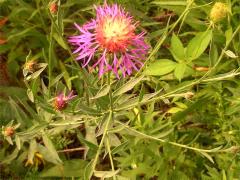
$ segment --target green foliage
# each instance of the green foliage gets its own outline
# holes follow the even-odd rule
[[[240,4],[238,0],[229,0],[225,2],[230,9],[227,17],[214,24],[209,20],[209,14],[215,1],[200,0],[178,1],[161,0],[155,1],[126,0],[108,1],[108,3],[119,3],[139,22],[139,28],[146,31],[147,43],[152,47],[142,69],[129,77],[117,79],[110,73],[99,78],[97,69],[82,68],[75,58],[66,38],[76,33],[72,23],[82,24],[95,17],[93,5],[103,4],[103,1],[87,0],[68,0],[60,1],[34,0],[0,0],[0,124],[2,128],[0,138],[0,179],[70,179],[90,179],[94,178],[109,179],[159,179],[163,180],[174,179],[239,179],[240,175],[240,137],[239,133],[240,129],[240,90],[239,72],[240,32]],[[72,89],[77,96],[67,102],[67,106],[62,111],[56,108],[56,97],[62,92],[66,96]],[[50,12],[51,3],[58,3],[56,12]],[[4,17],[8,18],[7,22],[2,21]]]
[[[167,74],[173,71],[176,67],[176,63],[170,60],[166,59],[161,59],[159,60],[158,60],[150,64],[151,65],[147,67],[145,73],[147,75],[154,75],[159,76]]]

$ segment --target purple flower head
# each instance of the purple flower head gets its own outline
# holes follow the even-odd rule
[[[127,13],[119,6],[115,4],[110,6],[106,4],[103,6],[99,6],[95,7],[96,11],[96,18],[85,24],[81,27],[75,23],[75,27],[77,28],[80,33],[80,35],[73,36],[69,38],[69,42],[76,48],[73,53],[77,54],[76,60],[81,60],[83,67],[88,66],[86,65],[91,64],[93,68],[98,67],[100,78],[106,71],[112,71],[119,79],[118,71],[120,70],[123,76],[129,75],[135,70],[139,70],[143,65],[142,61],[144,60],[147,54],[149,47],[144,41],[144,33],[136,34],[135,32],[137,23],[133,21],[132,17]]]
[[[73,91],[72,91],[67,95],[69,96],[66,96],[62,93],[61,93],[56,97],[54,101],[54,105],[55,109],[60,111],[66,108],[69,101],[70,100],[74,98],[75,97],[77,96],[75,95],[73,95]]]

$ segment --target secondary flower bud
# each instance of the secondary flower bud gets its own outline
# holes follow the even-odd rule
[[[225,3],[217,2],[213,5],[213,6],[210,13],[210,20],[214,22],[216,22],[220,21],[227,16],[228,10],[228,8],[226,4]]]
[[[68,101],[74,98],[75,97],[77,96],[75,95],[73,95],[73,91],[71,91],[68,96],[66,96],[62,93],[57,96],[54,101],[54,107],[55,109],[60,111],[66,108],[68,104]]]

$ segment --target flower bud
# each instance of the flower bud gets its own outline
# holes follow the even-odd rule
[[[75,97],[77,96],[75,95],[73,95],[73,91],[71,91],[68,96],[66,96],[62,93],[57,96],[54,101],[54,107],[55,109],[60,111],[66,108],[68,104],[68,101],[74,98]]]
[[[31,60],[27,62],[24,64],[24,70],[28,71],[28,72],[32,73],[36,71],[37,67],[38,66],[36,61],[35,60]]]
[[[213,6],[210,13],[210,20],[214,22],[214,23],[220,21],[227,16],[228,10],[228,8],[226,4],[225,3],[217,2],[213,5]]]
[[[64,94],[61,94],[57,96],[54,101],[54,106],[56,110],[62,110],[66,108],[67,107],[67,103],[63,95]]]
[[[4,136],[6,136],[10,137],[14,135],[15,131],[16,130],[12,127],[6,127],[4,130]]]
[[[50,9],[51,14],[56,14],[58,10],[58,6],[56,2],[52,2],[49,6],[49,11]]]

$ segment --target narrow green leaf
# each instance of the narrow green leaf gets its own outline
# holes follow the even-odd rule
[[[8,156],[4,158],[5,159],[1,161],[1,164],[10,164],[12,160],[14,160],[17,156],[19,151],[18,148],[14,148],[16,149]]]
[[[32,74],[26,77],[26,80],[35,79],[38,77],[39,77],[39,76],[44,70],[47,66],[47,63],[42,63],[38,64],[41,65],[41,69],[38,70]]]
[[[141,101],[145,93],[144,83],[143,85],[142,83],[141,89],[139,95],[139,103]]]
[[[202,155],[206,157],[208,160],[214,164],[214,160],[212,158],[209,154],[205,152],[199,151]]]
[[[205,51],[209,44],[212,38],[212,31],[210,30],[206,30],[208,31],[198,33],[189,43],[187,47],[187,49],[186,53],[188,61],[191,61],[196,59]]]
[[[117,111],[130,109],[142,103],[142,104],[146,102],[150,99],[154,97],[160,93],[161,91],[161,90],[155,93],[145,94],[140,102],[139,101],[139,97],[136,97],[132,98],[125,102],[125,101],[122,103],[118,105],[117,106],[115,110]]]
[[[15,135],[15,139],[16,145],[19,151],[21,148],[21,141],[18,135]]]
[[[44,171],[40,173],[40,177],[45,177],[43,178],[49,177],[50,179],[54,177],[58,177],[62,179],[62,178],[67,177],[71,179],[74,177],[83,177],[84,171],[85,166],[86,168],[87,163],[88,162],[81,159],[71,159],[73,160],[64,161],[64,164],[62,165],[57,165],[50,168],[46,168],[45,171]]]
[[[117,174],[120,170],[115,170],[117,171],[94,171],[94,176],[97,177],[102,178],[100,179],[110,178]]]
[[[187,105],[181,102],[174,102],[177,106],[183,109],[187,109],[188,108]]]
[[[13,110],[15,113],[16,118],[19,123],[23,126],[24,126],[31,124],[31,121],[30,123],[28,118],[25,119],[26,116],[27,118],[27,116],[24,111],[23,111],[20,109],[18,104],[12,99],[9,100],[11,106],[13,109]],[[29,124],[28,123],[29,121]]]
[[[32,26],[24,30],[19,32],[20,33],[16,33],[9,36],[8,37],[7,41],[9,41],[15,38],[24,36],[25,35],[30,31],[35,28],[36,28],[36,25],[35,25],[33,26]]]
[[[230,43],[228,42],[230,42],[232,38],[232,32],[233,34],[232,29],[232,27],[230,27],[230,28],[226,30],[225,34],[226,40],[226,45]]]
[[[30,142],[30,144],[28,152],[28,160],[29,162],[33,162],[33,160],[34,156],[37,151],[37,144],[35,139],[32,139]]]
[[[115,91],[113,92],[113,96],[115,97],[120,95],[130,90],[144,78],[144,76],[140,76],[140,77],[133,79],[132,79],[119,88]]]
[[[172,54],[176,61],[177,60],[179,62],[181,62],[185,60],[185,54],[184,50],[185,51],[182,43],[178,37],[178,35],[177,37],[174,33],[171,39],[171,49],[170,49]]]
[[[95,96],[90,99],[97,99],[106,95],[109,93],[110,87],[109,85],[106,85],[102,87]]]
[[[32,52],[31,49],[26,57],[26,62],[30,61],[32,57]]]
[[[149,65],[146,69],[144,73],[147,75],[159,76],[167,74],[171,72],[175,69],[176,65],[176,63],[168,59],[161,59],[159,60],[158,60]]]
[[[212,41],[211,45],[210,54],[211,64],[212,66],[217,62],[218,56],[218,52],[217,47]]]
[[[64,76],[64,72],[60,74],[55,78],[51,81],[50,87],[54,86],[55,84],[59,82],[62,77]]]
[[[175,69],[174,72],[175,77],[176,77],[180,82],[183,77],[186,70],[187,65],[182,63],[178,64],[177,64]]]
[[[64,63],[60,61],[59,60],[60,69],[62,70],[64,79],[69,90],[72,89],[72,85],[70,76],[66,68]]]
[[[23,100],[28,100],[27,93],[26,95],[26,90],[22,88],[18,87],[10,86],[0,86],[0,91],[1,93],[7,95],[5,96],[10,97],[14,99],[15,100],[17,98]]]
[[[93,160],[91,161],[85,166],[84,171],[84,178],[82,179],[87,180],[91,179],[93,172],[92,168],[93,164]]]
[[[116,147],[122,144],[121,143],[120,139],[117,137],[118,136],[113,133],[111,133],[107,136],[109,137],[110,146],[112,147]]]
[[[32,127],[23,132],[18,132],[17,135],[22,139],[29,139],[29,137],[33,138],[34,136],[38,135],[38,133],[42,130],[47,127],[48,124],[46,123],[47,124],[36,125],[30,126]]]
[[[115,154],[119,152],[123,151],[126,146],[129,145],[129,141],[128,140],[124,142],[118,146],[114,148],[113,147],[112,154]]]
[[[95,151],[98,149],[98,146],[95,144],[85,139],[85,138],[78,134],[77,137],[81,143],[85,144],[86,146]]]
[[[169,112],[167,113],[174,114],[178,112],[183,111],[183,109],[178,107],[173,107],[167,111]]]
[[[32,103],[33,101],[34,103],[34,97],[33,93],[31,89],[27,89],[27,93],[28,97]]]
[[[168,135],[173,132],[174,129],[172,128],[168,130],[166,130],[166,131],[155,134],[153,136],[157,138],[163,138],[167,136]]]
[[[90,124],[86,122],[85,125],[86,133],[85,140],[86,140],[92,143],[93,145],[94,143],[97,147],[98,142],[97,144],[96,133],[96,126],[94,126],[88,125]]]
[[[48,150],[51,155],[53,159],[55,159],[58,164],[63,162],[60,160],[62,159],[60,159],[56,150],[54,146],[51,141],[46,134],[42,134],[42,136],[44,144]]]
[[[53,36],[54,38],[57,42],[63,49],[67,50],[67,47],[62,37],[61,37],[56,33],[54,33]]]
[[[77,112],[81,112],[89,115],[95,116],[100,114],[102,113],[93,108],[91,108],[82,104],[80,105],[78,105],[78,109],[79,111]]]
[[[224,52],[228,57],[233,58],[234,59],[239,57],[235,54],[235,53],[230,50],[228,50]]]
[[[187,5],[187,1],[175,0],[176,1],[172,0],[173,1],[166,0],[162,0],[160,1],[156,1],[150,2],[153,4],[160,5],[175,6],[186,6]]]

